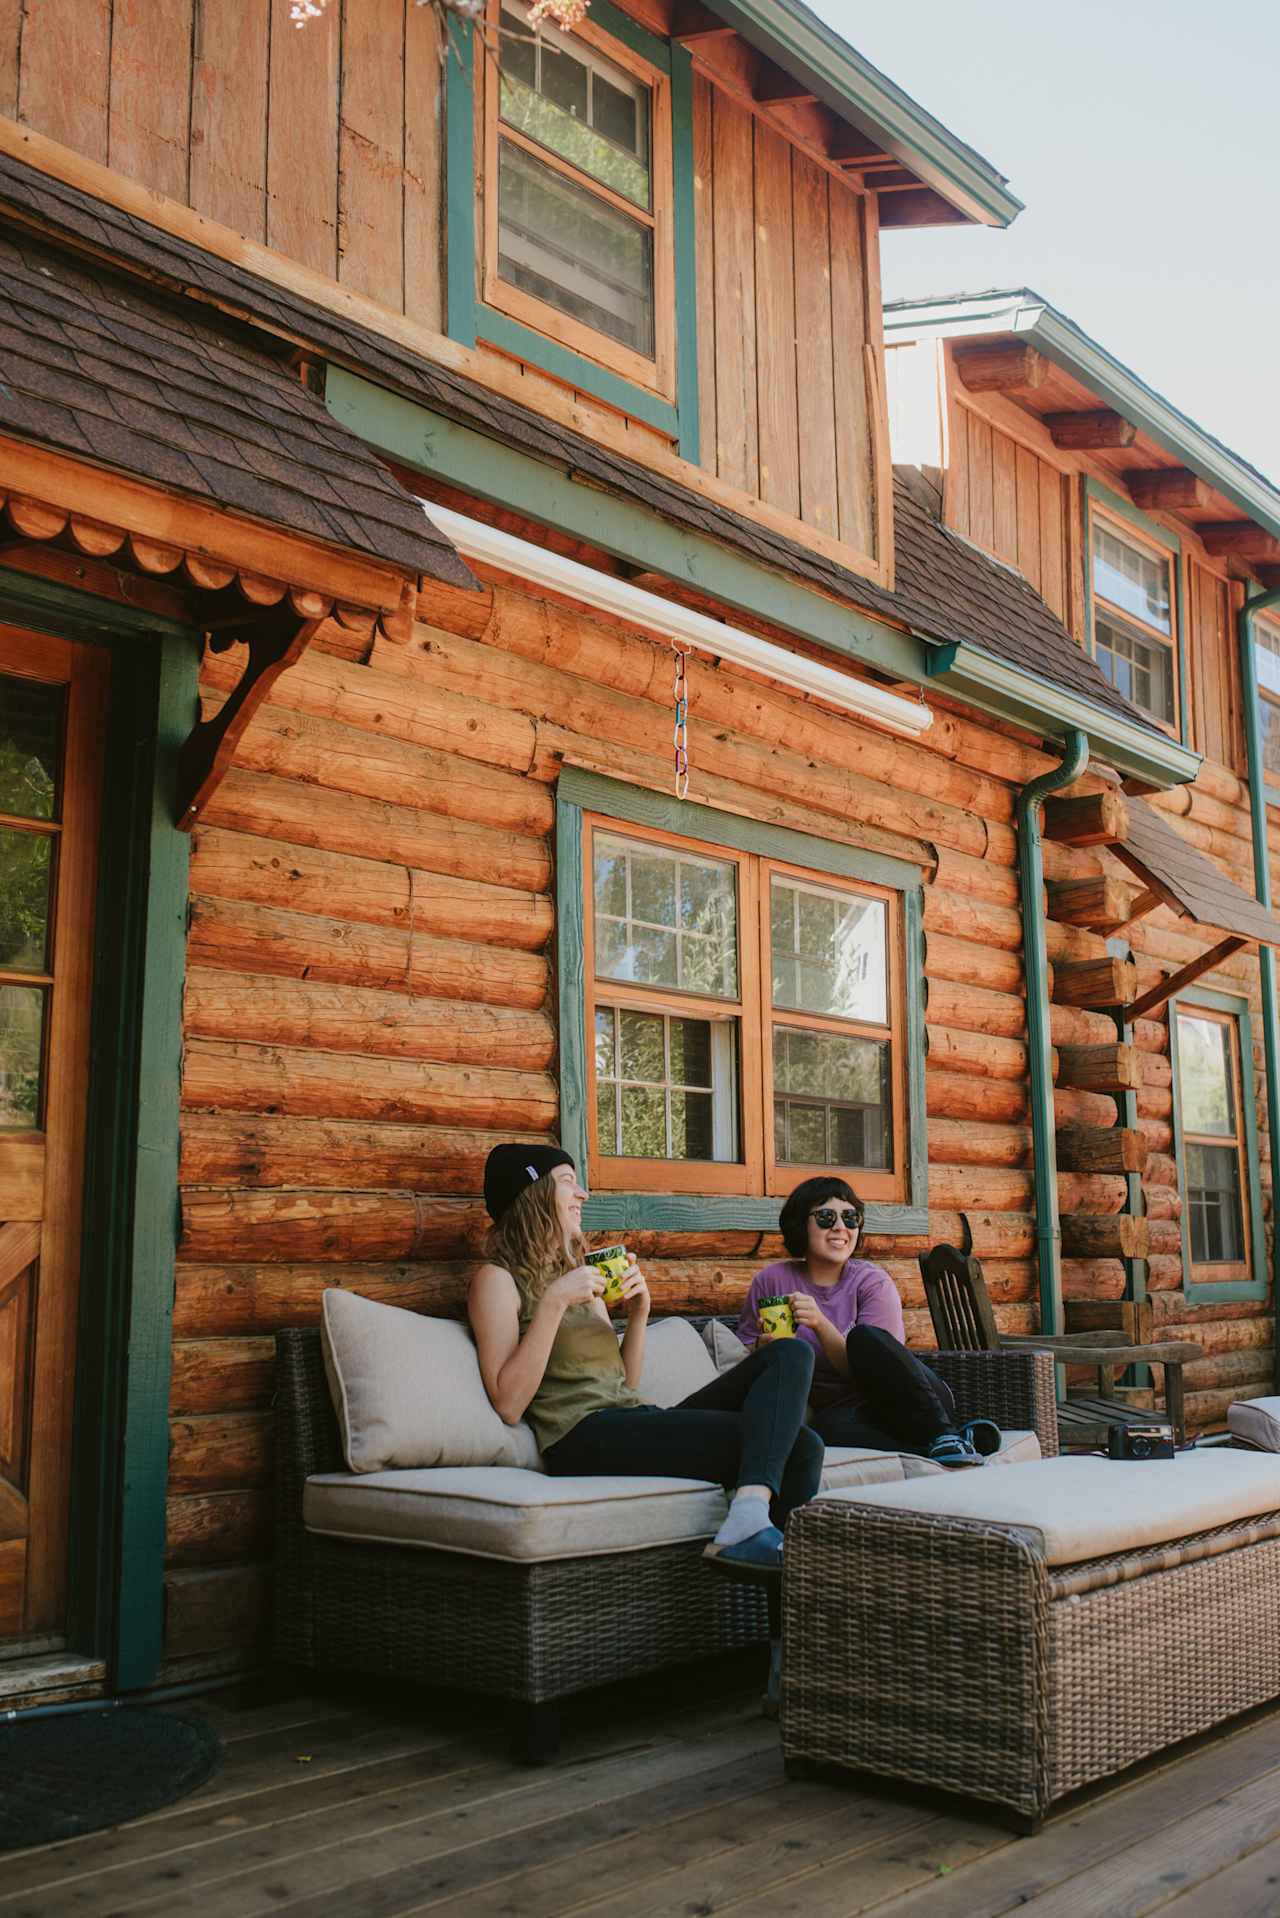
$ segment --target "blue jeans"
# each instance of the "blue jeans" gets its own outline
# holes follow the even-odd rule
[[[555,1475],[670,1476],[711,1480],[731,1489],[741,1484],[763,1484],[774,1494],[774,1521],[782,1525],[789,1511],[812,1498],[819,1488],[824,1451],[820,1437],[803,1423],[815,1356],[806,1342],[789,1338],[759,1349],[672,1408],[643,1407],[607,1408],[590,1413],[542,1455],[547,1471]]]

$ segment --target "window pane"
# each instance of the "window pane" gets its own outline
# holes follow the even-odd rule
[[[1192,1263],[1239,1263],[1245,1256],[1240,1187],[1240,1156],[1236,1146],[1186,1145],[1186,1167]]]
[[[1280,628],[1264,620],[1256,619],[1253,626],[1255,647],[1254,652],[1255,670],[1258,686],[1280,699]]]
[[[1229,1028],[1221,1022],[1178,1013],[1178,1043],[1182,1126],[1186,1133],[1227,1136],[1234,1139],[1236,1135]]]
[[[596,1014],[596,1089],[599,1150],[606,1155],[683,1160],[733,1160],[737,1158],[737,1022],[700,1020],[662,1012],[646,1013],[624,1008],[599,1007]]]
[[[1095,520],[1092,527],[1093,589],[1120,609],[1131,613],[1163,632],[1171,633],[1170,584],[1170,564],[1142,545],[1125,539],[1108,524]]]
[[[26,1129],[39,1125],[43,1027],[48,995],[45,989],[0,985],[0,1129]]]
[[[498,273],[503,280],[650,360],[654,357],[653,232],[504,140],[500,142],[498,212]]]
[[[1171,647],[1144,637],[1128,627],[1099,615],[1094,622],[1096,661],[1101,671],[1117,690],[1139,707],[1163,723],[1172,724],[1174,717],[1173,655]]]
[[[778,1008],[888,1023],[887,942],[888,915],[885,901],[835,893],[777,877],[772,880],[771,911],[773,1002]]]
[[[52,866],[53,840],[50,835],[0,827],[0,968],[39,972],[46,970],[50,913],[50,882]]]
[[[514,8],[502,8],[500,116],[507,123],[644,210],[650,209],[650,88],[594,48],[544,25],[531,42],[532,30]]]
[[[605,834],[596,834],[594,846],[595,971],[599,977],[676,989],[719,998],[735,998],[738,990],[736,870],[732,863],[706,860],[673,849],[655,848]]]
[[[1280,783],[1280,704],[1264,696],[1258,701],[1262,738],[1263,768]]]
[[[0,675],[0,811],[31,819],[48,820],[56,817],[58,771],[65,689],[14,676]]]
[[[885,1169],[892,1164],[891,1056],[888,1042],[777,1026],[773,1036],[775,1152],[782,1163],[843,1165],[850,1168]]]

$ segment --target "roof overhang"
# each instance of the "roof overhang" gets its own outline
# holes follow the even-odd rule
[[[798,0],[709,0],[710,9],[792,77],[803,81],[822,102],[903,163],[967,219],[989,226],[1008,226],[1023,209],[1023,203],[1009,190],[1006,178],[886,77]]]
[[[1063,738],[1072,730],[1086,733],[1095,756],[1114,767],[1123,778],[1155,790],[1194,781],[1203,758],[1166,735],[1136,723],[968,643],[953,646],[930,643],[927,652],[927,672],[947,689],[981,710],[1017,723],[1044,737]]]
[[[1280,493],[1265,478],[1138,377],[1065,316],[1029,289],[1016,289],[933,301],[897,302],[886,307],[884,317],[886,339],[897,333],[951,339],[1013,334],[1055,363],[1214,489],[1268,533],[1280,539]]]

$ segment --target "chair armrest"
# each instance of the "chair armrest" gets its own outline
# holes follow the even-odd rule
[[[1004,1349],[997,1351],[922,1351],[917,1355],[951,1387],[961,1418],[987,1417],[1005,1429],[1034,1429],[1044,1457],[1056,1456],[1058,1449],[1055,1367],[1052,1355],[1042,1348]]]
[[[1136,1363],[1175,1365],[1190,1363],[1203,1357],[1203,1348],[1191,1341],[1168,1341],[1138,1345],[1121,1340],[1105,1343],[1070,1335],[1060,1336],[1002,1335],[1002,1348],[1039,1349],[1051,1352],[1059,1363],[1093,1366],[1125,1366]]]

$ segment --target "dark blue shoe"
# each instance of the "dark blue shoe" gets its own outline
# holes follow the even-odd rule
[[[931,1444],[926,1455],[931,1461],[950,1469],[982,1466],[986,1461],[970,1440],[957,1431],[943,1432]]]
[[[976,1418],[966,1422],[961,1428],[961,1434],[985,1459],[999,1452],[1003,1437],[1000,1427],[993,1421],[983,1418]]]
[[[783,1534],[778,1528],[768,1525],[745,1539],[731,1545],[710,1544],[704,1549],[703,1558],[716,1569],[731,1575],[774,1574],[781,1572],[783,1555]]]

